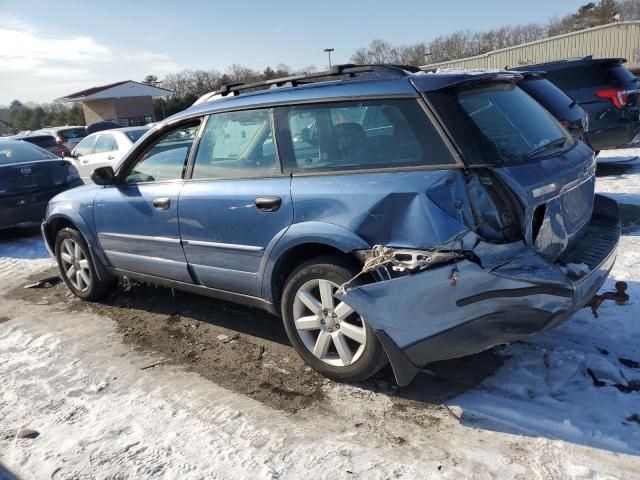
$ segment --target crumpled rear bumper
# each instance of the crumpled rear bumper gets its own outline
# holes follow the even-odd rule
[[[473,354],[496,345],[514,342],[555,327],[585,305],[602,285],[613,265],[620,233],[620,223],[616,201],[597,195],[593,213],[581,240],[554,264],[548,261],[532,249],[521,244],[478,246],[476,252],[481,264],[466,260],[413,274],[349,289],[340,297],[372,325],[388,356],[399,385],[406,385],[412,380],[421,367],[430,362]],[[454,270],[458,281],[450,282]]]

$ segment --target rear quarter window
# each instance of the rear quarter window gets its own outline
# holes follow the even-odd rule
[[[388,99],[329,103],[318,105],[306,105],[280,108],[277,112],[277,123],[284,126],[289,154],[285,156],[286,166],[297,171],[321,171],[388,168],[418,166],[441,166],[454,165],[455,161],[446,145],[420,105],[413,99]]]

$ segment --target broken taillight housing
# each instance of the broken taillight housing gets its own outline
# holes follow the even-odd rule
[[[608,99],[612,101],[616,108],[620,109],[625,107],[627,103],[629,94],[628,90],[616,88],[611,88],[609,89],[603,89],[595,91],[595,95],[601,98]]]

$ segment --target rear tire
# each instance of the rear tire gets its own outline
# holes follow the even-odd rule
[[[293,346],[305,362],[320,374],[339,382],[357,382],[365,380],[379,371],[388,362],[385,353],[374,332],[366,321],[345,304],[333,296],[338,287],[351,279],[358,273],[357,269],[340,257],[326,256],[310,260],[302,264],[292,272],[285,283],[281,304],[283,323],[288,336]],[[364,283],[357,279],[350,285],[355,286]]]
[[[97,274],[95,265],[88,246],[80,232],[72,228],[64,228],[57,233],[55,244],[55,255],[61,277],[71,292],[78,297],[84,300],[91,301],[102,299],[114,290],[117,284],[117,278],[100,279]]]

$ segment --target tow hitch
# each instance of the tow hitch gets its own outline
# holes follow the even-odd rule
[[[628,286],[626,282],[622,281],[615,282],[615,292],[606,292],[602,294],[596,294],[584,307],[590,307],[595,318],[598,318],[598,313],[597,311],[601,304],[606,300],[613,300],[618,305],[622,306],[629,300],[629,296],[626,292]]]

